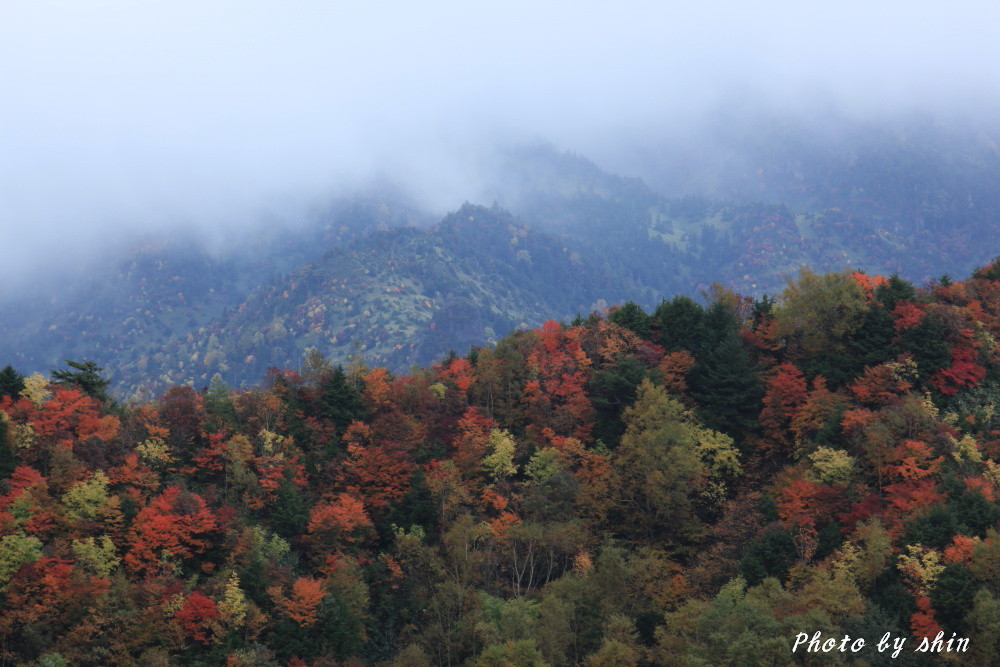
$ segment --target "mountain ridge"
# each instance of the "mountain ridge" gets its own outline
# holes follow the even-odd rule
[[[889,130],[867,155],[910,155],[896,179],[901,185],[882,194],[892,203],[906,183],[923,194],[932,175],[957,162],[953,186],[939,208],[944,223],[904,217],[907,201],[894,203],[897,213],[887,217],[884,205],[865,209],[856,185],[866,172],[845,176],[844,168],[824,168],[828,155],[819,149],[802,148],[800,178],[794,174],[787,149],[759,150],[758,158],[775,164],[773,180],[784,188],[767,185],[758,201],[701,196],[667,197],[640,178],[612,175],[584,156],[541,145],[508,151],[496,157],[493,183],[479,192],[493,207],[464,207],[429,224],[429,215],[392,189],[377,190],[322,207],[310,224],[270,228],[235,239],[222,255],[180,236],[146,244],[92,267],[61,289],[39,290],[0,306],[6,316],[0,324],[0,357],[27,372],[58,367],[66,359],[91,359],[106,367],[119,395],[142,397],[176,381],[205,386],[216,372],[235,387],[258,380],[269,366],[297,366],[305,349],[312,346],[340,362],[356,353],[397,370],[497,340],[499,333],[518,326],[535,326],[552,314],[565,319],[629,299],[649,308],[678,293],[696,297],[717,280],[748,296],[778,292],[802,264],[833,271],[847,267],[888,274],[896,272],[918,283],[934,279],[939,270],[958,275],[990,260],[997,251],[977,242],[999,232],[1000,188],[988,189],[1000,161],[984,136],[965,133],[966,144],[948,145],[940,131]],[[813,209],[782,203],[780,194],[805,186],[829,192],[843,186],[847,194],[820,202],[848,206]],[[985,192],[973,214],[954,208],[962,192]],[[890,172],[884,164],[871,173],[883,182]],[[793,137],[803,129],[782,130]]]

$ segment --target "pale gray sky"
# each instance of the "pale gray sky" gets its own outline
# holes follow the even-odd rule
[[[748,90],[782,107],[806,106],[817,97],[832,100],[853,114],[879,113],[909,106],[970,108],[993,99],[1000,82],[1000,2],[852,1],[569,2],[506,0],[502,2],[337,2],[38,0],[4,0],[0,5],[0,233],[7,258],[0,272],[36,266],[41,257],[103,242],[112,230],[178,224],[219,230],[257,219],[262,211],[292,216],[303,207],[382,170],[400,176],[437,208],[454,208],[473,194],[475,151],[489,141],[542,138],[585,154],[600,153],[626,127],[678,133],[720,98],[733,104],[733,90]]]

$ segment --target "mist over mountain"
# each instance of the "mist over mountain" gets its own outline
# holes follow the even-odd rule
[[[701,156],[715,183],[702,181],[690,155],[663,150],[648,179],[614,175],[586,157],[543,143],[492,151],[478,162],[481,169],[471,202],[442,217],[390,182],[316,207],[295,222],[264,225],[211,242],[190,233],[153,236],[126,249],[115,248],[56,288],[45,283],[6,302],[0,356],[26,371],[55,369],[66,359],[92,359],[106,367],[120,395],[146,396],[173,382],[206,386],[216,373],[235,387],[258,382],[269,367],[297,367],[310,347],[341,363],[353,356],[399,371],[492,342],[514,328],[536,326],[550,316],[568,319],[630,300],[650,309],[679,293],[699,298],[716,281],[749,295],[776,294],[803,264],[828,271],[855,268],[875,273],[898,273],[920,285],[946,272],[959,276],[992,260],[1000,210],[1000,161],[994,140],[986,132],[925,120],[886,125],[851,125],[842,120],[835,140],[810,133],[808,126],[771,119],[749,127],[728,149]],[[686,164],[682,178],[661,176]]]
[[[804,6],[781,0],[750,6],[728,0],[681,7],[637,0],[615,8],[520,2],[473,9],[450,2],[349,7],[306,0],[294,12],[265,3],[174,3],[141,6],[112,0],[84,8],[73,3],[7,3],[0,11],[0,84],[6,92],[0,115],[0,228],[12,252],[0,270],[6,291],[32,284],[33,269],[89,260],[121,235],[189,232],[215,243],[276,224],[294,224],[331,199],[349,195],[382,177],[401,185],[438,220],[466,200],[491,204],[478,194],[488,185],[493,149],[543,141],[587,156],[614,173],[642,177],[669,194],[716,182],[724,192],[747,189],[713,168],[753,167],[757,148],[739,142],[790,139],[759,128],[761,112],[773,112],[777,123],[807,119],[809,136],[839,141],[838,126],[887,121],[922,110],[936,117],[991,118],[996,110],[998,44],[992,31],[1000,10],[974,2],[952,2],[947,8],[896,2]],[[673,158],[678,143],[690,160]],[[637,153],[656,151],[643,165]]]
[[[376,9],[305,2],[295,12],[262,4],[138,6],[112,1],[86,8],[70,4],[6,5],[0,12],[0,79],[7,101],[0,111],[0,228],[6,252],[0,270],[0,357],[27,371],[45,371],[72,357],[102,362],[125,395],[171,382],[206,383],[216,372],[235,385],[257,381],[267,365],[295,365],[310,345],[341,361],[354,352],[398,370],[495,340],[508,330],[553,316],[567,318],[629,299],[648,307],[677,293],[697,296],[717,279],[746,294],[775,293],[802,263],[821,269],[861,268],[925,282],[946,271],[961,275],[991,259],[1000,209],[996,62],[1000,52],[991,27],[1000,14],[977,3],[954,3],[946,10],[897,2],[807,7],[783,1],[754,6],[721,1],[684,8],[636,1],[615,9],[530,2],[474,9],[447,2]]]
[[[583,3],[554,0],[370,2],[41,0],[0,2],[0,664],[465,665],[827,664],[802,644],[855,640],[845,663],[883,664],[882,635],[918,646],[901,664],[1000,664],[1000,39],[1000,3],[793,0]]]

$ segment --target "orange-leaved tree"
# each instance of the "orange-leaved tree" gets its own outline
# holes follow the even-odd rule
[[[563,328],[561,324],[549,319],[536,332],[539,340],[528,355],[527,363],[534,376],[524,387],[524,400],[527,404],[532,423],[529,429],[538,441],[542,441],[538,429],[549,427],[557,434],[589,440],[593,424],[593,408],[586,393],[587,371],[591,364],[580,343],[583,327]]]
[[[315,623],[317,619],[317,610],[325,594],[323,580],[307,577],[298,577],[292,585],[289,596],[277,595],[275,602],[292,620],[300,626],[305,627]]]
[[[183,559],[189,558],[204,551],[209,545],[208,535],[216,528],[217,520],[201,496],[181,489],[177,486],[170,486],[139,512],[134,521],[128,536],[130,548],[125,557],[126,564],[133,570],[144,572],[155,570],[164,555],[172,558]]]

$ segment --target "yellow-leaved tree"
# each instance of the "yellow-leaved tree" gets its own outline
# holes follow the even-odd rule
[[[612,459],[613,485],[620,525],[634,527],[649,537],[665,531],[671,534],[693,535],[701,527],[695,511],[698,502],[718,502],[724,497],[725,481],[741,473],[738,452],[728,436],[705,428],[685,406],[647,379],[639,385],[636,402],[624,411],[625,432]]]

